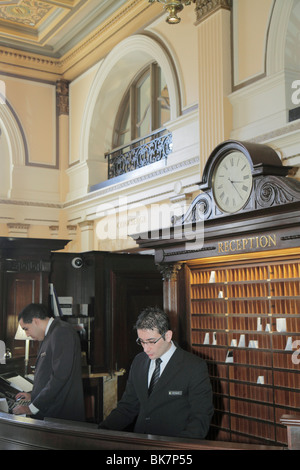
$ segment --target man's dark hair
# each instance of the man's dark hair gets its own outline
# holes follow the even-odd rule
[[[148,329],[152,330],[157,329],[160,335],[162,335],[171,329],[169,319],[166,313],[158,307],[147,307],[140,313],[135,324],[134,329],[138,330],[139,329],[144,330]]]
[[[27,306],[19,313],[18,318],[19,322],[22,319],[24,323],[32,323],[33,318],[45,319],[51,317],[51,314],[48,313],[48,310],[46,306],[42,304],[38,304],[32,303]]]

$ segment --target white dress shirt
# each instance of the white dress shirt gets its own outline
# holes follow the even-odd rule
[[[172,340],[171,342],[171,346],[167,351],[167,352],[163,354],[160,358],[162,362],[161,361],[160,368],[160,376],[162,375],[163,371],[174,352],[175,352],[176,348],[176,347]],[[148,377],[148,388],[150,383],[153,372],[155,368],[155,359],[153,360],[151,360],[149,368]]]

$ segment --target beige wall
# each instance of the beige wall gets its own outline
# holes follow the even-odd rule
[[[4,80],[6,85],[6,98],[13,108],[19,119],[24,132],[28,147],[28,163],[56,166],[56,103],[55,84],[50,84],[11,77],[3,76],[0,75],[0,79]]]
[[[88,70],[82,75],[72,82],[71,82],[69,90],[70,102],[69,100],[70,108],[70,141],[69,166],[76,162],[80,161],[81,157],[80,153],[81,143],[82,121],[89,92],[99,64],[95,64],[97,65]]]
[[[130,249],[135,243],[131,240],[100,240],[97,234],[97,225],[101,220],[99,209],[102,204],[122,212],[125,199],[128,211],[150,209],[153,204],[167,204],[184,212],[197,192],[206,160],[216,145],[229,138],[267,143],[277,149],[284,161],[300,167],[299,149],[299,125],[288,122],[287,88],[298,70],[288,74],[285,62],[289,68],[292,61],[285,59],[287,30],[294,37],[294,28],[289,26],[291,15],[298,13],[293,0],[275,2],[271,0],[233,0],[233,13],[221,9],[197,23],[193,5],[184,8],[180,15],[182,19],[180,25],[172,26],[165,23],[165,14],[153,20],[149,11],[160,12],[160,5],[145,9],[137,2],[137,15],[121,30],[114,24],[106,43],[92,49],[65,77],[71,80],[69,88],[69,114],[57,117],[55,88],[57,76],[51,81],[41,81],[42,76],[50,77],[49,71],[36,71],[36,76],[26,80],[21,70],[10,66],[0,78],[0,93],[6,94],[10,107],[0,103],[0,125],[3,132],[0,138],[1,163],[0,236],[22,236],[71,239],[68,251],[80,251],[96,249]],[[90,193],[90,185],[106,180],[106,163],[103,155],[110,147],[116,109],[133,73],[155,56],[166,69],[173,101],[171,119],[167,126],[173,135],[173,152],[169,157],[165,166],[148,168],[145,174],[135,173],[127,183],[111,185]],[[71,53],[64,64],[73,59]],[[120,25],[124,24],[124,17],[120,18]]]
[[[187,8],[180,13],[181,22],[173,27],[166,24],[164,16],[152,24],[146,29],[154,34],[162,43],[166,45],[174,62],[181,86],[181,94],[182,108],[186,109],[198,102],[198,71],[197,67],[199,54],[198,46],[197,29],[194,25],[195,20],[195,16],[193,7]]]
[[[266,49],[268,36],[269,24],[274,1],[272,0],[234,0],[233,20],[234,36],[233,46],[234,52],[234,85],[236,86],[246,81],[265,73]]]

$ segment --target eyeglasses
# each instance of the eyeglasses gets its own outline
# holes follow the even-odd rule
[[[141,346],[152,345],[156,344],[159,340],[165,336],[165,333],[157,339],[155,340],[144,341],[139,338],[136,339],[136,343]]]

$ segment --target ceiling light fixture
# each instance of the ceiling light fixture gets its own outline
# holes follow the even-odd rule
[[[184,6],[188,6],[189,5],[193,2],[195,2],[195,0],[148,0],[149,3],[153,3],[156,1],[164,5],[164,10],[168,13],[168,17],[166,18],[166,22],[169,24],[177,24],[182,20],[176,15],[179,13],[183,10]]]

